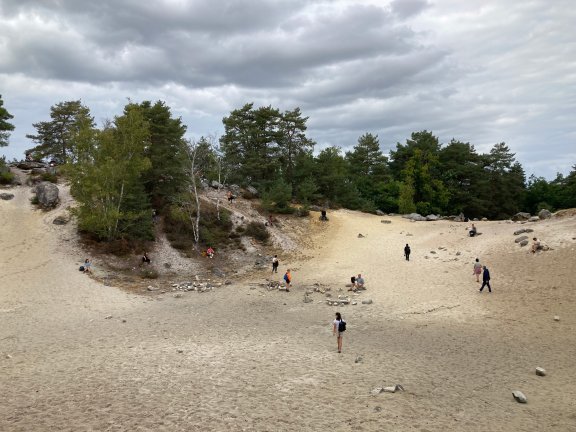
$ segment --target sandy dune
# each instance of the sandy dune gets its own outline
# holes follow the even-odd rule
[[[0,201],[0,430],[4,431],[378,431],[383,430],[406,431],[576,431],[576,323],[573,269],[576,259],[576,217],[531,223],[535,233],[553,247],[552,251],[532,256],[514,243],[513,231],[520,225],[503,222],[479,223],[480,238],[467,238],[464,224],[446,222],[412,223],[398,217],[385,217],[393,222],[382,225],[380,217],[345,211],[334,212],[326,225],[311,217],[309,241],[315,246],[291,257],[281,257],[281,269],[292,268],[295,284],[291,293],[270,292],[249,283],[263,281],[269,273],[255,273],[251,279],[204,294],[141,296],[99,284],[77,271],[83,253],[75,247],[73,226],[53,226],[52,221],[63,207],[47,214],[31,209],[29,188],[18,187],[13,201]],[[344,285],[353,273],[365,275],[368,289],[358,297],[358,306],[327,307],[324,295],[312,293],[313,303],[303,303],[303,292],[316,282],[331,288],[331,295],[346,294]],[[492,270],[493,294],[479,293],[472,272],[472,260],[477,257]],[[329,323],[338,309],[348,322],[343,354],[338,355]],[[406,391],[371,395],[371,389],[401,383]],[[511,393],[518,388],[529,398],[526,406],[514,402]],[[401,253],[406,242],[412,246],[412,260],[406,263]],[[547,377],[537,377],[533,371],[538,365],[549,371]],[[373,299],[372,305],[360,305],[361,299]]]

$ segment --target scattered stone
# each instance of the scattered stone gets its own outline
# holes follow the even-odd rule
[[[428,215],[424,218],[428,221],[435,221],[439,220],[439,216],[432,214]]]
[[[214,180],[212,182],[211,180],[210,187],[212,187],[214,189],[218,189],[222,187],[222,183],[221,185],[218,181]]]
[[[363,361],[363,360],[362,356],[357,356],[355,360],[355,363],[359,363]]]
[[[172,267],[171,263],[164,263],[163,265],[165,268],[170,269]]]
[[[0,199],[5,200],[10,200],[14,198],[14,195],[10,193],[0,193]]]
[[[484,221],[488,221],[489,220],[485,217],[484,217],[480,220]]]
[[[180,293],[178,293],[174,295],[174,298],[182,298],[182,294]]]
[[[528,237],[526,236],[523,236],[519,237],[515,239],[515,243],[519,243],[523,241],[524,240],[528,240]]]
[[[546,376],[546,370],[540,367],[536,367],[535,372],[537,376]]]
[[[158,287],[148,286],[147,289],[149,291],[158,291],[159,289]]]
[[[224,283],[224,285],[231,285],[232,283],[232,281],[228,280],[227,279]]]
[[[352,301],[351,304],[353,305],[357,305],[357,302],[356,301]]]
[[[64,225],[68,223],[69,221],[69,219],[64,216],[60,215],[62,216],[58,216],[53,220],[53,224],[58,225]]]
[[[554,316],[554,321],[558,322],[559,320],[560,322],[560,317],[558,316]]]
[[[382,392],[385,392],[394,393],[397,391],[404,391],[403,385],[397,384],[395,386],[391,386],[385,387],[382,388]]]
[[[548,219],[552,217],[552,213],[548,210],[546,209],[541,209],[539,213],[538,214],[539,219]]]
[[[390,224],[393,222],[390,220],[381,220],[381,223],[386,224]]]
[[[374,412],[378,412],[382,411],[382,408],[380,406],[376,406],[376,408],[375,406],[373,410]]]
[[[185,351],[182,349],[177,349],[177,351],[176,349],[177,353],[181,354]]]
[[[531,216],[528,221],[531,222],[537,222],[541,219],[537,216]]]
[[[128,321],[126,319],[122,319],[122,323],[126,323]]]
[[[436,254],[436,251],[430,251],[431,254]]]
[[[531,215],[530,213],[524,212],[517,212],[511,219],[514,221],[526,221],[530,219]]]
[[[523,403],[523,404],[527,403],[527,399],[526,397],[521,391],[517,390],[515,391],[513,391],[512,394],[515,400],[519,403]]]
[[[311,303],[313,301],[306,293],[304,296],[303,302],[306,303]]]
[[[359,233],[357,237],[360,238],[364,238],[365,236],[363,234]]]
[[[462,255],[461,254],[460,250],[459,252],[458,250],[455,255],[458,256]]]
[[[366,300],[362,300],[362,304],[369,305],[367,304],[372,304],[373,302],[373,300],[371,299],[364,299]]]
[[[106,319],[111,319],[114,317],[111,315],[109,315],[104,318]]]
[[[376,215],[381,216],[383,216],[387,214],[382,211],[378,209],[377,211],[376,209]]]

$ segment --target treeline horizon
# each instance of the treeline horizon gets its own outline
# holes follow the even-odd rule
[[[315,142],[306,135],[307,119],[298,108],[282,111],[271,106],[255,107],[251,102],[223,117],[224,134],[219,138],[208,136],[192,141],[185,139],[186,125],[172,115],[170,107],[161,101],[127,102],[123,113],[97,127],[88,107],[78,100],[58,103],[50,108],[50,119],[33,124],[36,134],[26,135],[35,145],[25,152],[32,160],[55,160],[71,183],[71,191],[79,204],[76,211],[81,229],[101,239],[150,238],[152,234],[150,213],[153,208],[173,221],[180,220],[196,226],[195,240],[202,242],[202,227],[195,218],[200,212],[200,203],[195,195],[201,179],[254,187],[260,192],[264,208],[271,212],[289,213],[293,211],[291,203],[298,203],[305,207],[314,204],[329,208],[341,207],[368,212],[411,213],[447,215],[464,213],[469,218],[505,219],[522,210],[533,214],[544,208],[552,211],[576,206],[576,164],[567,176],[560,174],[552,181],[532,175],[527,179],[523,168],[505,142],[494,144],[488,153],[479,153],[472,144],[454,139],[443,145],[430,130],[414,131],[404,143],[398,142],[388,157],[381,150],[378,136],[366,131],[347,152],[333,145],[314,153]],[[0,96],[0,125],[3,145],[7,145],[10,114],[3,108]],[[216,215],[219,222],[226,216],[218,210]]]

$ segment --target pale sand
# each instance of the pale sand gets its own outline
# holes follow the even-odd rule
[[[524,225],[495,222],[478,223],[481,237],[469,239],[462,223],[412,223],[398,217],[379,217],[344,211],[332,213],[326,225],[311,217],[311,239],[316,246],[291,260],[281,256],[281,270],[293,267],[294,287],[291,293],[270,292],[239,282],[206,294],[189,293],[178,299],[169,294],[157,297],[139,296],[96,283],[76,270],[84,255],[75,245],[72,225],[57,227],[51,222],[62,210],[46,213],[31,209],[29,188],[19,187],[13,201],[0,201],[0,430],[5,431],[329,431],[511,431],[576,431],[576,321],[573,275],[576,262],[576,219],[572,217]],[[365,276],[368,290],[357,298],[374,300],[373,304],[334,308],[324,304],[324,295],[312,293],[313,303],[303,303],[303,291],[316,281],[331,287],[334,297],[358,271]],[[555,250],[533,256],[513,242],[513,230],[529,226]],[[472,260],[477,256],[491,269],[493,293],[479,293],[472,273]],[[330,324],[335,311],[340,309],[348,323],[343,353],[338,355]],[[405,393],[370,395],[372,388],[402,383]],[[514,402],[511,393],[519,388],[529,398],[526,406]],[[402,249],[407,241],[412,247],[411,262],[404,261]],[[533,371],[538,365],[549,371],[547,377],[537,377]],[[252,277],[257,283],[269,274],[261,272]]]

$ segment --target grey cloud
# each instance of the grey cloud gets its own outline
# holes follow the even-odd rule
[[[390,4],[393,13],[396,14],[399,18],[404,19],[416,15],[420,13],[429,6],[428,2],[425,0],[392,0]]]

